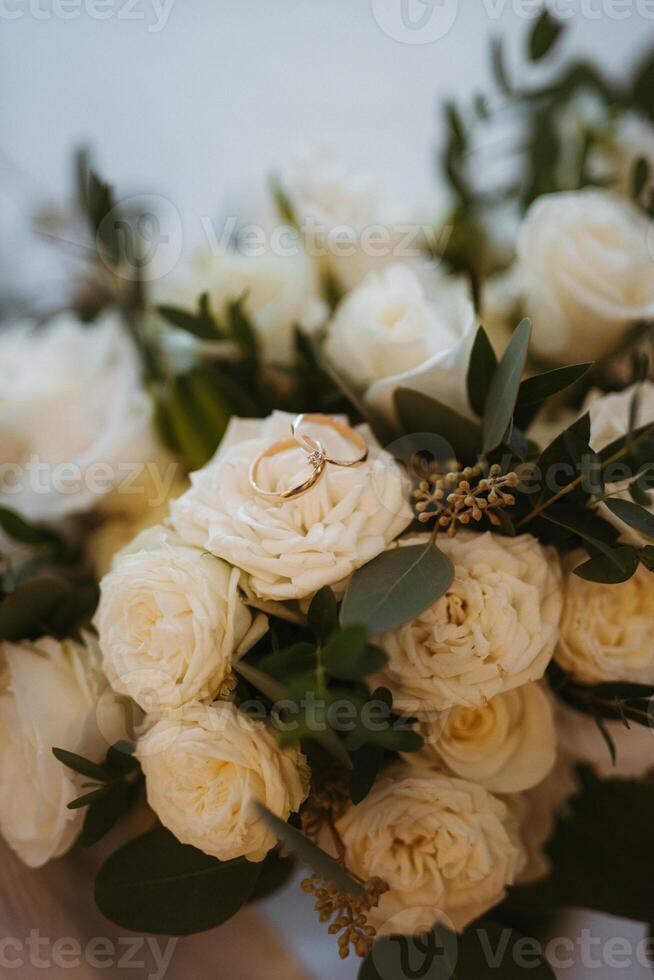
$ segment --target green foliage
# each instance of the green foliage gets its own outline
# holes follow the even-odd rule
[[[556,663],[551,663],[548,673],[551,687],[559,698],[575,709],[596,718],[621,721],[628,729],[631,722],[650,728],[652,723],[651,700],[654,695],[654,685],[645,685],[622,682],[616,682],[591,685],[581,683],[561,669]]]
[[[318,873],[326,880],[337,886],[341,890],[357,898],[365,898],[366,894],[361,885],[347,873],[341,864],[289,824],[281,820],[276,816],[261,803],[256,803],[257,809],[262,819],[275,834],[283,845],[295,854],[299,860],[308,865],[314,872]]]
[[[548,879],[532,886],[512,889],[510,902],[522,910],[546,912],[567,908],[583,908],[642,922],[654,921],[654,889],[649,874],[643,872],[654,863],[654,841],[651,831],[651,815],[654,810],[654,785],[651,781],[601,780],[589,770],[580,770],[581,790],[570,802],[547,849],[553,871]]]
[[[444,450],[447,446],[462,462],[475,458],[481,449],[482,440],[480,426],[434,399],[411,389],[399,388],[395,393],[395,404],[405,432],[410,433],[432,433],[441,437],[444,441]]]
[[[85,846],[90,846],[100,840],[131,807],[139,796],[140,768],[138,761],[133,755],[134,746],[129,743],[121,742],[109,748],[102,763],[96,763],[70,751],[56,747],[52,749],[54,756],[63,764],[77,773],[94,781],[96,788],[67,803],[69,809],[87,808],[80,841]]]
[[[549,10],[545,8],[535,23],[528,40],[529,57],[534,62],[539,61],[551,51],[564,30],[564,25],[551,16]]]
[[[75,634],[81,627],[89,622],[97,604],[98,593],[95,584],[75,585],[59,576],[42,574],[21,581],[10,591],[5,592],[0,599],[0,640],[18,641],[36,639],[44,635],[50,635],[61,639]]]
[[[449,558],[432,543],[398,547],[383,553],[354,573],[347,588],[341,609],[341,621],[343,625],[364,624],[371,635],[376,636],[396,627],[420,614],[446,592],[453,580],[454,570]]]
[[[192,934],[215,927],[233,916],[252,895],[262,865],[244,859],[222,862],[189,845],[182,844],[165,828],[157,826],[145,834],[131,841],[112,854],[99,870],[95,884],[95,898],[99,909],[110,920],[120,926],[134,931],[176,936]]]
[[[623,500],[619,498],[614,498],[605,500],[607,508],[618,518],[630,527],[650,538],[654,538],[654,515],[639,504],[634,502]]]
[[[492,379],[497,368],[497,358],[486,332],[483,326],[479,326],[472,349],[466,378],[468,399],[473,410],[479,417],[483,416],[486,402]]]
[[[493,375],[486,398],[483,423],[483,451],[487,453],[494,449],[502,442],[511,422],[518,395],[522,373],[525,365],[531,332],[531,321],[523,319],[516,329]]]

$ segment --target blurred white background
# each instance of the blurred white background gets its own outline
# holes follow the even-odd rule
[[[102,173],[117,184],[120,193],[156,193],[173,202],[182,216],[187,250],[201,235],[200,218],[248,203],[270,171],[286,163],[295,147],[326,137],[337,143],[351,162],[377,171],[385,188],[404,196],[426,197],[437,191],[435,157],[439,125],[438,102],[447,96],[460,98],[485,87],[488,79],[488,45],[491,34],[506,35],[513,63],[519,62],[525,35],[538,4],[532,0],[431,0],[432,10],[421,0],[409,0],[408,15],[428,21],[422,30],[402,26],[400,0],[0,0],[0,281],[31,277],[47,283],[42,257],[19,248],[19,225],[36,205],[62,202],[70,189],[72,149],[81,144],[92,146]],[[574,12],[561,50],[594,56],[618,78],[654,37],[654,3],[639,0],[558,0],[559,11]],[[328,940],[303,895],[269,901],[266,909],[306,964],[313,963],[321,977],[355,977],[356,964],[338,965],[334,941]],[[635,966],[627,970],[564,970],[561,977],[648,976]],[[597,934],[635,936],[635,927],[604,921]]]

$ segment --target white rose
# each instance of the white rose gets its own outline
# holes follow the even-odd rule
[[[551,658],[557,638],[562,602],[559,561],[528,533],[512,538],[487,533],[459,532],[456,537],[439,539],[439,547],[453,562],[455,577],[448,591],[415,619],[379,637],[379,642],[389,655],[389,662],[372,680],[373,685],[382,684],[388,686],[401,710],[423,714],[458,706],[482,707],[497,695],[541,678]],[[403,544],[427,542],[429,535],[420,535],[403,540]]]
[[[79,645],[71,642],[61,643],[47,636],[34,643],[1,643],[0,648],[0,778],[3,788],[0,798],[0,832],[23,861],[31,867],[38,867],[68,850],[81,828],[83,810],[67,810],[67,804],[82,793],[79,778],[55,758],[52,752],[53,746],[86,754],[84,739],[94,704],[93,690],[86,673],[85,652]]]
[[[273,731],[262,721],[253,721],[229,702],[221,701],[211,705],[191,704],[165,715],[138,743],[137,752],[145,775],[148,802],[163,824],[180,840],[224,861],[239,857],[259,862],[278,841],[256,811],[253,803],[258,800],[284,821],[301,806],[307,794],[309,783],[309,771],[304,756],[294,747],[279,748]]]
[[[563,668],[585,684],[623,681],[647,684],[654,684],[654,649],[651,642],[652,624],[654,620],[654,583],[651,572],[640,564],[637,571],[628,581],[618,584],[606,584],[587,581],[569,571],[564,586],[564,603],[560,629],[560,640],[554,657]],[[571,568],[580,562],[571,560]]]
[[[264,421],[233,419],[214,460],[191,477],[192,488],[171,505],[172,520],[178,533],[187,541],[209,551],[248,573],[247,587],[264,599],[282,600],[300,598],[314,593],[324,585],[333,585],[348,577],[353,571],[379,554],[412,521],[405,478],[390,454],[380,450],[367,430],[361,430],[370,447],[369,460],[351,468],[328,464],[320,480],[306,494],[294,499],[278,500],[262,497],[251,487],[248,479],[251,463],[259,453],[277,441],[289,437],[293,415],[277,411]],[[263,460],[257,476],[262,487],[279,491],[299,484],[311,473],[306,454],[298,447]],[[316,426],[315,433],[329,451],[342,457],[352,456],[352,445],[325,426]]]
[[[377,907],[367,914],[373,925],[381,927],[393,916],[415,909],[420,915],[420,926],[424,928],[424,908],[433,909],[433,923],[448,919],[458,931],[502,900],[506,887],[513,883],[524,859],[515,835],[514,822],[505,804],[476,784],[430,771],[397,765],[381,777],[366,798],[356,806],[350,807],[336,825],[345,846],[345,861],[347,868],[365,880],[376,875],[387,882],[390,891],[383,894]]]
[[[466,372],[476,329],[474,309],[462,280],[448,278],[433,269],[394,265],[379,274],[372,273],[342,301],[329,325],[323,349],[327,358],[356,388],[362,391],[371,407],[393,421],[397,419],[393,397],[398,388],[407,387],[434,397],[465,415],[470,415],[466,391]]]
[[[384,196],[376,176],[366,171],[354,169],[345,162],[333,146],[318,143],[298,157],[285,178],[286,188],[300,226],[305,236],[307,252],[320,260],[323,268],[336,278],[337,284],[347,291],[355,287],[370,271],[379,271],[391,263],[420,256],[423,243],[425,223],[421,223],[417,208],[407,202]],[[422,209],[431,216],[429,227],[434,226],[433,206],[426,206]],[[437,203],[436,211],[443,210]]]
[[[531,205],[524,220],[518,243],[518,254],[523,277],[525,313],[533,319],[533,349],[539,355],[554,362],[570,362],[596,359],[612,352],[619,344],[625,330],[632,322],[654,317],[654,284],[652,248],[654,241],[652,223],[630,202],[610,191],[584,190],[577,192],[544,195]]]
[[[195,310],[199,295],[206,291],[210,295],[213,310],[220,321],[229,303],[243,298],[245,313],[249,316],[261,344],[263,361],[284,366],[292,364],[294,351],[294,331],[297,326],[311,332],[325,320],[327,309],[320,295],[318,275],[314,265],[305,253],[296,233],[288,227],[287,237],[282,244],[283,252],[279,254],[267,247],[261,254],[247,254],[233,250],[219,255],[207,250],[196,255],[190,276],[185,280],[165,285],[165,300]]]
[[[494,793],[517,793],[531,788],[541,782],[553,767],[556,756],[556,735],[552,711],[548,697],[536,683],[530,683],[496,696],[483,707],[457,707],[420,723],[418,729],[425,739],[424,748],[405,760],[411,764],[444,770],[474,782]]]
[[[100,581],[101,597],[95,621],[103,655],[103,668],[114,690],[130,696],[145,710],[155,712],[214,695],[230,671],[233,657],[245,652],[266,630],[265,617],[258,616],[255,621],[240,597],[238,586],[240,572],[206,552],[179,542],[161,526],[141,533],[128,548],[116,556],[112,570]]]
[[[25,322],[0,331],[0,505],[15,509],[29,519],[55,520],[105,502],[113,490],[137,471],[159,451],[153,434],[151,402],[142,386],[138,356],[117,314],[107,313],[93,325],[79,323],[71,314],[61,314],[41,328]]]

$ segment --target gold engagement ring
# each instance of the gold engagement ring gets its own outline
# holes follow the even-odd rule
[[[278,441],[258,454],[252,462],[249,472],[249,483],[256,493],[269,499],[286,500],[299,497],[310,490],[323,475],[327,463],[338,466],[349,467],[357,465],[365,461],[368,455],[368,447],[364,439],[347,424],[318,413],[299,415],[293,420],[291,437]],[[263,487],[258,483],[260,466],[264,460],[299,447],[306,453],[307,461],[312,468],[312,472],[303,482],[284,490],[271,490]],[[323,425],[331,429],[355,447],[358,455],[350,459],[340,459],[327,454],[321,442],[306,432],[307,425]]]

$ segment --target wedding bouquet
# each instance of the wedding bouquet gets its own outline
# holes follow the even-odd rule
[[[451,193],[441,213],[386,202],[372,177],[353,172],[322,148],[271,181],[272,212],[236,230],[226,249],[205,248],[190,268],[162,273],[149,249],[157,222],[114,194],[79,155],[77,212],[67,219],[93,252],[66,308],[39,319],[9,319],[0,332],[1,540],[0,830],[11,847],[32,867],[111,834],[131,807],[145,810],[148,829],[112,852],[96,874],[95,897],[101,912],[124,928],[179,936],[209,929],[285,884],[297,860],[311,870],[301,883],[344,957],[358,953],[364,980],[406,978],[414,953],[473,980],[492,974],[485,951],[508,928],[507,958],[542,918],[571,905],[652,923],[654,760],[649,708],[654,691],[654,391],[649,362],[654,322],[654,59],[639,65],[630,84],[616,85],[590,63],[556,64],[538,87],[513,77],[498,43],[492,51],[497,90],[464,107],[447,104],[442,170]],[[528,34],[528,56],[544,73],[562,28],[545,12]],[[546,959],[533,950],[525,974],[553,977]]]

